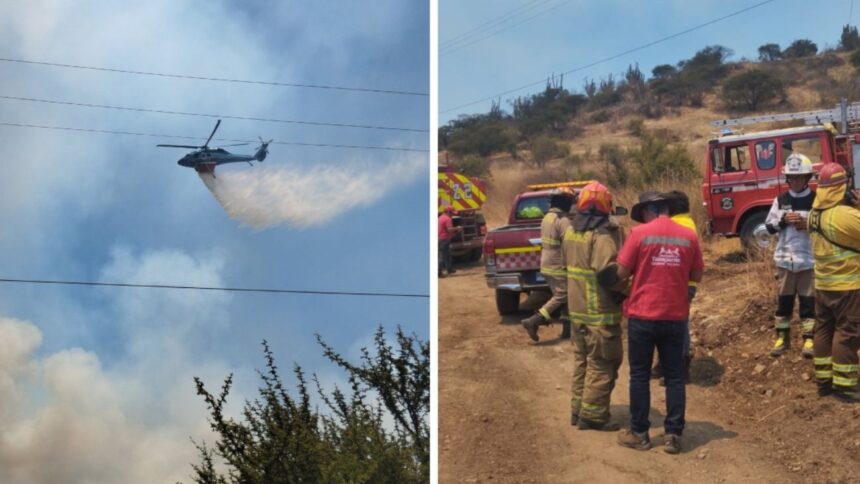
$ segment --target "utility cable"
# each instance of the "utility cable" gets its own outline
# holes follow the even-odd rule
[[[241,288],[174,285],[149,284],[111,283],[102,282],[59,280],[45,280],[0,278],[0,282],[11,283],[41,284],[64,285],[93,286],[139,288],[218,291],[231,292],[274,293],[299,294],[326,295],[352,296],[377,297],[429,298],[429,295],[423,294],[397,293],[369,292],[325,291],[268,288]]]
[[[365,92],[428,97],[428,93],[412,91],[380,89],[326,85],[264,81],[223,78],[178,74],[150,72],[91,66],[59,63],[9,58],[0,58],[0,61],[4,62],[57,67],[139,75],[182,79],[201,80],[219,82],[277,86],[301,88],[333,90]]]
[[[721,21],[741,14],[756,8],[775,1],[776,0],[766,0],[756,4],[687,29],[639,46],[629,49],[617,54],[565,72],[561,73],[561,75],[569,74],[592,67],[663,42],[705,27]],[[440,114],[451,112],[489,100],[493,100],[503,95],[514,93],[546,82],[546,78],[534,82],[470,102],[466,103],[441,111]]]
[[[548,8],[520,21],[503,27],[489,33],[489,34],[467,43],[458,45],[458,46],[447,49],[439,54],[440,56],[444,56],[480,42],[507,30],[520,25],[557,8],[570,1],[571,0],[564,0]]]
[[[219,119],[230,119],[307,125],[380,130],[391,130],[428,133],[428,130],[422,129],[351,124],[294,120],[289,120],[229,115],[196,113],[164,110],[84,103],[13,96],[0,95],[0,99],[61,105],[80,107],[108,109],[174,115],[204,117]]]
[[[441,50],[449,48],[456,44],[496,26],[506,22],[511,18],[521,14],[525,12],[551,0],[531,0],[525,4],[511,10],[500,16],[494,18],[447,40],[440,43],[438,48]]]
[[[199,140],[201,136],[188,136],[157,134],[141,133],[122,131],[93,129],[89,128],[76,128],[72,127],[40,125],[20,123],[0,122],[0,126],[58,130],[96,133],[138,136],[160,138]],[[425,153],[429,151],[428,149],[421,149],[394,147],[359,145],[329,144],[300,142],[294,141],[275,141],[270,144],[333,148],[356,149],[381,150],[396,151],[419,152]],[[258,140],[213,138],[213,140],[225,142],[250,143],[256,143]]]

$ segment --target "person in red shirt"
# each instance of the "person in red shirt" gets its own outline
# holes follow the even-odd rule
[[[438,255],[438,277],[444,277],[443,268],[448,274],[452,274],[457,271],[453,267],[450,251],[450,246],[452,238],[458,231],[462,230],[462,227],[454,227],[451,215],[455,212],[452,206],[446,206],[438,218],[438,242],[439,246]]]
[[[703,271],[703,259],[697,236],[690,230],[672,221],[669,216],[671,200],[656,192],[644,192],[631,211],[631,218],[643,224],[633,228],[617,258],[617,279],[623,280],[633,275],[631,291],[624,305],[624,316],[628,318],[628,358],[630,370],[630,398],[631,428],[618,436],[619,444],[641,450],[651,449],[649,434],[650,390],[651,365],[655,347],[658,352],[666,387],[665,452],[672,454],[680,452],[681,438],[685,423],[685,386],[683,376],[684,363],[683,348],[690,303],[695,292],[688,289],[689,281],[700,282]]]

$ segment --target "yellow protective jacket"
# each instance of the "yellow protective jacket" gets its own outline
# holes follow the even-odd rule
[[[571,225],[570,220],[567,215],[561,209],[555,208],[551,208],[543,218],[541,224],[541,260],[540,269],[543,274],[554,276],[564,277],[566,273],[564,269],[564,263],[561,252],[561,247],[562,239],[566,231]]]
[[[681,213],[671,216],[671,220],[683,226],[692,230],[698,238],[698,231],[694,221],[691,216],[689,212],[684,212],[686,213]],[[697,282],[693,281],[689,281],[687,286],[693,287],[697,287]]]
[[[860,210],[842,204],[845,192],[844,186],[819,187],[808,221],[808,225],[815,262],[815,287],[820,290],[837,291],[844,291],[860,289]],[[827,240],[828,239],[848,248],[856,249],[856,251],[840,247]]]
[[[608,290],[601,287],[597,280],[597,273],[615,260],[623,242],[623,230],[616,223],[610,222],[592,231],[577,232],[570,228],[565,231],[562,248],[568,279],[568,308],[571,321],[576,324],[585,324],[593,326],[606,326],[620,324],[622,317],[622,307],[612,299]]]

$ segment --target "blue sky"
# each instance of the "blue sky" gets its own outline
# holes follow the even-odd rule
[[[489,100],[460,110],[445,112],[451,108],[544,79],[555,73],[570,71],[760,3],[763,0],[656,0],[648,2],[628,0],[477,0],[468,2],[439,0],[439,41],[441,46],[478,26],[521,6],[523,12],[480,33],[452,45],[452,52],[439,51],[439,122],[443,124],[459,115],[486,112],[490,105]],[[719,44],[732,49],[735,54],[728,60],[757,59],[759,45],[776,42],[783,49],[796,39],[807,38],[818,44],[819,49],[837,46],[843,24],[856,25],[860,15],[860,2],[852,7],[853,0],[835,0],[827,2],[811,2],[799,0],[777,0],[744,13],[656,45],[565,76],[564,85],[581,93],[584,77],[598,79],[613,74],[617,78],[629,65],[638,63],[641,70],[649,77],[654,65],[673,64],[691,57],[704,46]],[[502,108],[511,111],[508,100],[540,91],[541,85],[502,97]],[[473,41],[520,21],[525,21],[478,42]]]
[[[272,144],[265,163],[218,168],[233,207],[245,210],[230,217],[193,171],[176,165],[184,150],[155,148],[156,143],[193,144],[205,142],[215,119],[0,100],[0,122],[200,137],[197,141],[0,126],[0,155],[5,161],[0,179],[0,277],[191,285],[429,294],[429,154],[425,152],[321,148]],[[336,349],[355,359],[380,324],[392,332],[397,324],[427,340],[429,336],[429,299],[225,293],[1,284],[0,299],[0,481],[174,482],[187,479],[197,454],[187,437],[209,438],[203,403],[195,394],[191,376],[200,376],[214,389],[230,371],[235,373],[234,412],[259,384],[254,370],[262,366],[260,340],[268,339],[285,374],[295,361],[330,386],[345,381],[341,372],[324,361],[312,335],[317,332]],[[391,0],[359,5],[351,1],[307,2],[156,2],[5,2],[0,5],[0,57],[177,74],[429,92],[428,5]],[[0,95],[189,112],[428,129],[428,97],[207,82],[0,62]],[[224,119],[215,138],[246,139],[381,146],[426,151],[429,133],[354,129]],[[231,148],[236,153],[253,153],[253,145]],[[256,215],[266,220],[255,228],[247,221]]]

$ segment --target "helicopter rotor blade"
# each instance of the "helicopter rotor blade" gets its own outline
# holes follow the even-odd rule
[[[237,144],[223,145],[220,147],[227,147],[240,146],[247,145],[250,143],[239,143]]]
[[[216,124],[213,130],[203,147],[208,147],[208,144],[211,140],[220,125],[221,121],[221,119],[217,120]]]
[[[181,148],[194,149],[198,149],[201,147],[197,146],[182,145],[162,144],[158,144],[157,147],[164,147]]]

